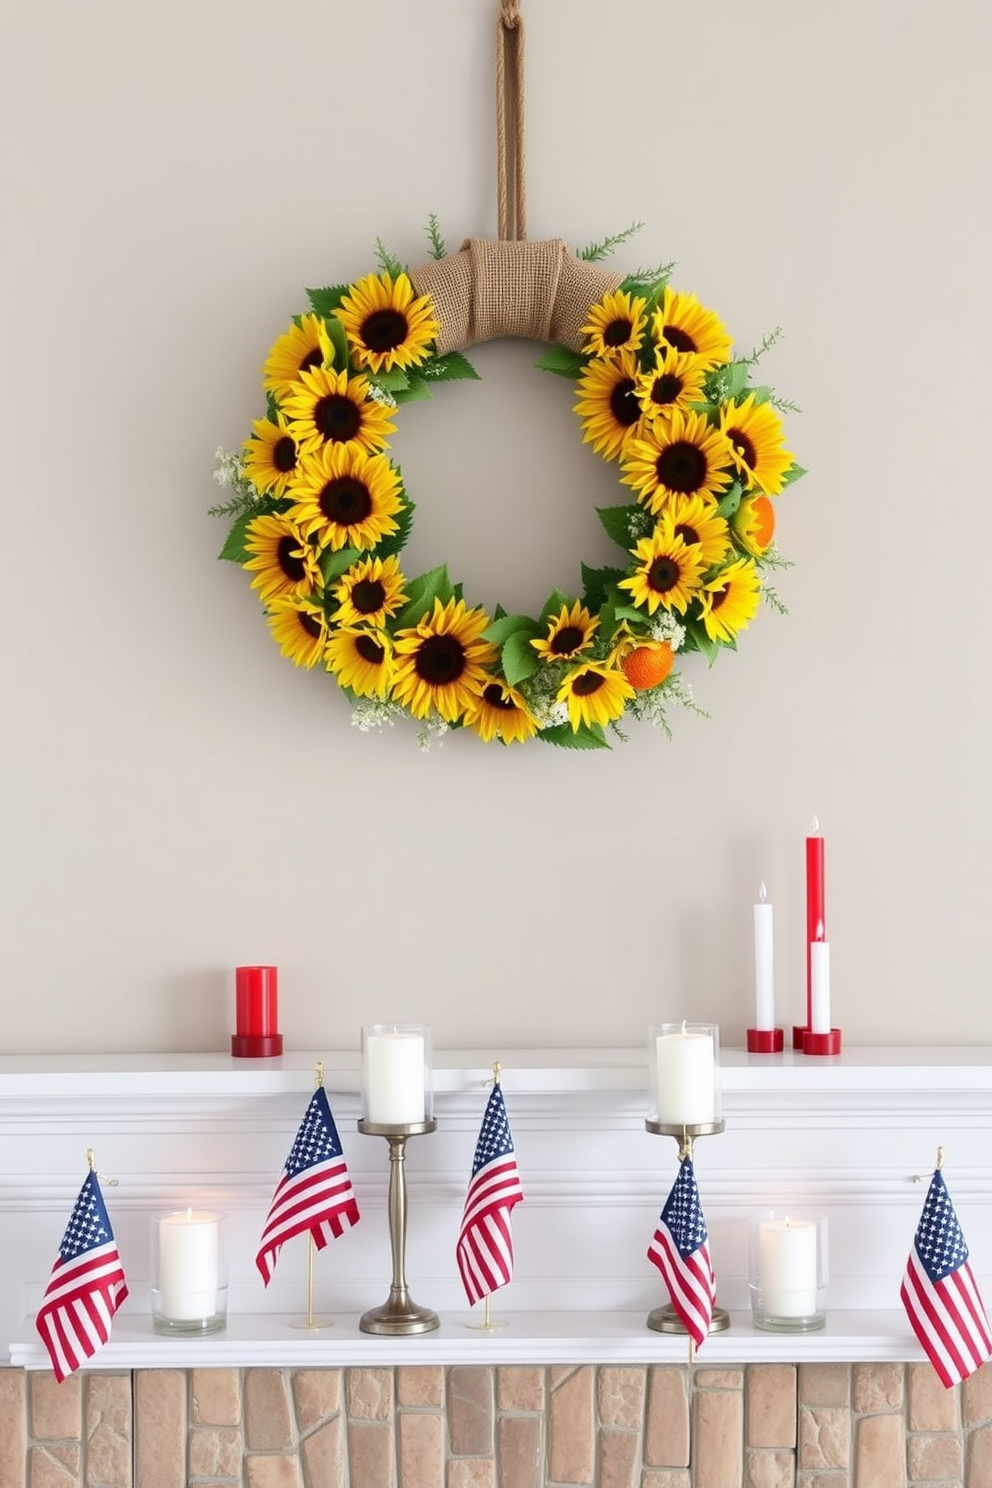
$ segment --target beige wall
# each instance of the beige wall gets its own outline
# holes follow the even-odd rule
[[[422,756],[409,729],[360,736],[336,687],[279,657],[242,573],[214,560],[224,529],[208,515],[214,446],[236,447],[260,411],[258,364],[310,286],[356,277],[370,268],[375,237],[412,264],[427,256],[422,224],[436,211],[448,241],[495,233],[491,0],[286,3],[5,0],[0,58],[0,132],[4,141],[0,367],[5,390],[1,930],[5,1051],[224,1048],[232,1023],[231,967],[268,959],[282,968],[282,1030],[293,1047],[356,1047],[361,1022],[402,1017],[432,1022],[438,1046],[631,1045],[661,1017],[713,1017],[736,1044],[751,1014],[751,906],[761,879],[774,899],[781,1020],[798,1019],[803,996],[803,836],[814,813],[826,831],[834,1012],[850,1043],[992,1042],[987,976],[990,814],[987,626],[990,10],[982,1],[678,6],[651,0],[527,0],[529,232],[582,245],[642,218],[645,230],[614,260],[622,270],[676,258],[675,283],[718,309],[744,350],[779,323],[788,334],[767,359],[767,378],[805,410],[788,424],[792,448],[811,473],[779,502],[787,619],[767,609],[712,671],[689,669],[708,720],[676,715],[674,743],[644,727],[609,756],[487,747],[465,734]],[[410,565],[445,561],[479,601],[532,609],[600,552],[593,507],[618,500],[614,475],[581,445],[566,384],[530,370],[535,346],[484,346],[475,358],[486,379],[407,410],[395,448],[419,511]]]

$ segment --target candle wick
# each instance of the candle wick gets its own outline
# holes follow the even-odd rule
[[[765,903],[767,892],[765,883],[762,880],[759,890],[759,903]]]

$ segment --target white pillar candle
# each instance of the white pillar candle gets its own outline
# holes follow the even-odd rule
[[[216,1314],[220,1281],[220,1215],[190,1210],[164,1215],[159,1222],[158,1286],[163,1316],[175,1320],[192,1320],[209,1318]]]
[[[425,1041],[422,1034],[396,1029],[377,1029],[366,1036],[364,1047],[364,1066],[365,1119],[372,1123],[386,1125],[422,1124],[426,1116],[425,1087]]]
[[[811,995],[811,1031],[815,1034],[829,1034],[831,1030],[830,989],[830,944],[822,939],[815,939],[810,945]]]
[[[817,1226],[814,1222],[787,1218],[762,1221],[759,1231],[759,1261],[762,1310],[766,1316],[776,1318],[812,1317],[817,1311]]]
[[[775,1030],[774,956],[773,947],[773,905],[766,901],[766,890],[763,882],[760,887],[758,902],[754,905],[754,947],[756,1011],[755,1018],[755,1027],[760,1030]]]
[[[658,1035],[656,1042],[657,1095],[658,1116],[661,1123],[669,1125],[695,1125],[713,1123],[716,1118],[716,1070],[714,1041],[711,1033],[687,1029],[683,1023],[682,1030]]]

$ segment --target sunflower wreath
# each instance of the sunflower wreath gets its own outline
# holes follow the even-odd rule
[[[486,742],[515,743],[535,738],[571,748],[607,748],[627,715],[670,730],[666,712],[672,703],[698,709],[676,660],[693,651],[712,662],[753,618],[762,597],[784,610],[766,574],[783,563],[774,542],[774,499],[803,472],[786,448],[781,412],[792,407],[750,379],[776,331],[751,355],[736,356],[718,315],[668,283],[671,265],[622,277],[599,268],[599,260],[635,228],[572,256],[564,244],[470,241],[449,257],[431,217],[432,262],[411,272],[377,245],[378,270],[346,285],[307,291],[310,305],[273,344],[262,369],[267,408],[238,455],[219,449],[215,480],[231,488],[231,499],[210,510],[231,520],[220,556],[248,570],[276,644],[294,665],[328,671],[352,702],[354,723],[364,731],[406,715],[419,722],[422,747],[449,728],[468,727]],[[574,381],[582,439],[617,469],[627,500],[597,513],[621,553],[615,566],[581,567],[581,592],[553,589],[536,617],[470,605],[444,564],[411,577],[400,564],[415,512],[387,444],[399,409],[446,381],[477,376],[463,349],[499,335],[528,335],[548,345],[537,366]]]

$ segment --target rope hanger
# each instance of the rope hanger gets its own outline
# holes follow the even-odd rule
[[[503,241],[512,240],[523,241],[526,237],[526,168],[524,142],[525,120],[524,77],[525,28],[518,0],[502,0],[496,33],[496,114],[498,238]],[[514,198],[510,202],[511,185]]]

